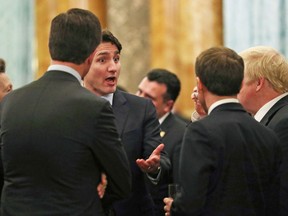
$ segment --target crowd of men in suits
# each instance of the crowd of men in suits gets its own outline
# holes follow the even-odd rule
[[[224,47],[213,47],[204,51],[197,57],[195,67],[197,85],[191,97],[195,102],[197,115],[192,115],[193,122],[186,123],[173,113],[173,108],[181,89],[181,82],[174,73],[162,68],[151,69],[140,83],[136,95],[119,90],[117,85],[121,69],[120,57],[122,46],[118,39],[108,30],[102,30],[99,20],[94,14],[87,10],[74,8],[58,15],[52,20],[49,41],[49,50],[52,61],[46,73],[39,79],[6,95],[0,105],[1,167],[1,181],[3,186],[1,198],[1,215],[64,215],[127,216],[186,216],[199,215],[203,216],[238,215],[287,215],[288,179],[288,138],[288,63],[284,56],[271,47],[254,47],[237,54],[234,50]],[[168,197],[168,184],[180,184],[180,191],[174,198]]]

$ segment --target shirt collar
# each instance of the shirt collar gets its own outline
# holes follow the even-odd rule
[[[228,103],[239,103],[239,101],[237,99],[233,98],[228,98],[226,99],[222,99],[215,102],[209,107],[208,112],[208,116],[212,111],[212,110],[216,108],[217,106]]]
[[[159,119],[159,123],[162,124],[166,118],[167,118],[170,113],[171,112],[168,112],[165,114],[160,118]]]
[[[103,98],[107,100],[108,102],[109,100],[109,102],[112,107],[113,101],[113,99],[114,93],[111,93],[106,95],[100,96]]]
[[[55,65],[51,65],[49,66],[47,71],[57,70],[62,71],[68,73],[72,75],[82,84],[81,81],[81,77],[79,73],[75,70],[72,68],[68,66],[56,64]]]
[[[271,100],[262,106],[257,112],[254,117],[259,123],[262,119],[272,107],[273,106],[281,99],[287,95],[288,95],[288,92],[287,92],[285,93],[284,93]]]

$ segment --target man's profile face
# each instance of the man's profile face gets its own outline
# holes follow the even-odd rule
[[[203,116],[207,115],[207,113],[202,106],[199,100],[198,95],[198,91],[197,87],[198,86],[194,87],[193,92],[192,90],[191,98],[194,102],[196,112],[201,116]]]
[[[0,102],[3,98],[3,97],[11,91],[12,91],[12,85],[6,73],[0,73]]]
[[[237,97],[239,101],[242,105],[246,111],[254,115],[255,115],[257,111],[255,105],[255,99],[257,99],[256,91],[257,85],[257,81],[252,81],[247,78],[245,75],[242,84],[242,86],[239,93],[238,93]]]

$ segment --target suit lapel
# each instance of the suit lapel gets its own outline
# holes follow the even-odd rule
[[[115,123],[117,128],[117,130],[121,138],[126,121],[128,117],[129,110],[130,110],[128,106],[127,105],[127,101],[122,92],[121,92],[117,90],[116,91],[114,94],[113,100],[113,104],[112,106],[116,121]]]
[[[160,135],[162,139],[166,134],[166,133],[169,129],[170,125],[169,123],[172,117],[171,112],[167,117],[162,123],[160,126],[161,132],[160,130]]]
[[[265,125],[267,126],[273,117],[277,112],[277,111],[283,107],[283,106],[288,105],[288,96],[286,96],[281,99],[274,105],[271,108],[261,120],[260,122]]]

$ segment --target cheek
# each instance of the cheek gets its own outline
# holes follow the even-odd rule
[[[252,102],[253,103],[254,92],[252,88],[250,87],[252,86],[246,87],[248,86],[244,87],[240,90],[240,91],[237,97],[238,97],[239,102],[245,107],[243,108],[249,109],[249,104]]]
[[[117,76],[116,74],[117,78],[118,78],[120,74],[121,66],[119,63],[117,66]]]
[[[159,109],[159,103],[156,102],[158,101],[152,100],[151,100],[156,109]]]
[[[95,82],[97,75],[94,71],[90,71],[87,75],[87,79],[91,81]]]
[[[247,85],[244,84],[240,90],[240,91],[237,97],[238,97],[239,100],[243,100],[246,96],[251,90],[251,86],[246,84]]]
[[[99,84],[100,86],[102,82],[101,77],[98,73],[92,72],[93,73],[88,73],[85,78],[90,84],[90,85],[94,87],[94,88],[99,86]]]
[[[237,96],[237,97],[240,103],[243,103],[245,96],[245,89],[243,88],[242,87],[240,91]]]
[[[160,101],[152,101],[154,105],[157,109],[159,111],[163,112],[164,111],[168,111],[166,110],[168,106],[167,105],[167,104]]]
[[[92,76],[94,80],[98,80],[102,78],[103,76],[104,78],[104,73],[102,71],[104,70],[100,67],[94,67],[92,70],[91,76]]]

